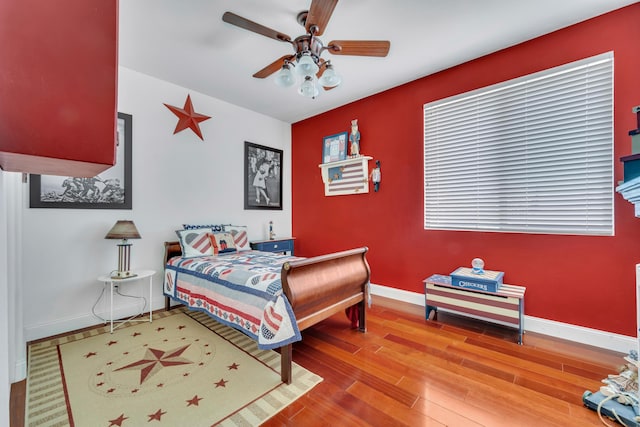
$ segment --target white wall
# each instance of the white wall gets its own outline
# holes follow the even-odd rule
[[[9,350],[11,342],[9,336],[9,328],[13,326],[13,322],[9,315],[8,308],[8,288],[9,284],[8,273],[8,256],[7,233],[8,228],[7,211],[8,202],[7,193],[4,186],[5,180],[5,173],[0,170],[0,425],[9,425],[9,402],[11,378],[9,373],[12,367],[9,360],[10,356]]]
[[[117,219],[132,219],[142,235],[142,240],[132,240],[131,269],[155,269],[153,308],[161,308],[164,301],[161,294],[163,241],[176,239],[175,230],[182,228],[182,223],[228,223],[248,225],[250,239],[265,239],[268,221],[272,219],[279,236],[291,235],[291,140],[290,125],[201,94],[121,67],[119,71],[119,92],[118,111],[133,115],[133,210],[32,209],[28,207],[28,186],[23,186],[25,191],[22,217],[24,262],[23,277],[25,337],[27,341],[99,323],[91,311],[103,287],[96,278],[115,269],[117,265],[116,241],[103,238]],[[243,195],[244,145],[246,141],[284,150],[283,175],[283,211],[244,210]],[[191,95],[195,111],[213,117],[200,124],[204,142],[188,129],[173,135],[178,119],[163,103],[183,107],[187,94]],[[135,307],[127,300],[118,301],[119,316],[135,312]],[[123,291],[140,295],[145,287],[139,282]],[[108,305],[99,303],[96,310],[102,315],[108,310]]]
[[[21,211],[22,201],[21,180],[22,174],[16,173],[8,173],[0,171],[0,425],[8,425],[9,411],[10,384],[24,379],[26,372],[26,348],[23,333],[21,278]]]

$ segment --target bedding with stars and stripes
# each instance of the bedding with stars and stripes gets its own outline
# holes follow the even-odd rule
[[[282,290],[281,275],[282,263],[301,258],[258,251],[245,251],[240,252],[189,258],[175,257],[169,260],[165,267],[164,284],[164,294],[194,310],[199,310],[205,312],[221,323],[238,329],[256,341],[260,349],[270,349],[301,340],[301,336],[290,304]]]

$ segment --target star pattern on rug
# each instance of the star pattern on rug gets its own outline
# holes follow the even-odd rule
[[[115,426],[119,426],[121,427],[124,420],[128,419],[128,417],[125,417],[124,414],[121,414],[120,416],[115,419],[111,420],[109,420],[109,427]]]
[[[191,364],[194,362],[182,357],[181,356],[190,345],[190,344],[167,351],[151,348],[147,348],[145,354],[142,359],[129,364],[115,370],[115,371],[128,370],[140,370],[140,384],[143,384],[146,379],[152,376],[164,368],[173,366]]]
[[[194,397],[189,400],[185,401],[187,402],[187,407],[190,406],[199,406],[199,401],[203,399],[204,398],[199,398],[198,395],[195,395]]]
[[[183,108],[176,107],[165,103],[164,105],[178,117],[178,122],[174,131],[175,134],[189,128],[203,141],[203,137],[199,125],[199,123],[211,118],[212,117],[201,114],[195,112],[190,96],[188,94]]]
[[[128,427],[148,425],[175,424],[174,417],[183,421],[206,418],[214,413],[210,404],[222,396],[230,400],[253,399],[254,387],[262,381],[256,377],[255,384],[249,384],[250,390],[240,391],[242,398],[231,397],[239,386],[234,378],[246,375],[246,371],[255,367],[241,356],[226,357],[226,347],[214,339],[218,334],[195,330],[188,323],[186,328],[180,328],[184,323],[160,323],[164,320],[159,319],[159,324],[135,326],[146,331],[136,340],[131,332],[118,331],[120,335],[87,338],[94,340],[95,346],[81,346],[74,342],[59,352],[62,361],[73,374],[80,371],[80,364],[90,368],[88,388],[92,393],[85,393],[84,383],[71,385],[74,395],[72,403],[77,408],[73,415],[82,414],[82,421],[75,425],[94,425],[106,427]],[[102,413],[83,410],[82,399],[103,396],[108,403],[100,404]],[[164,394],[171,392],[172,399],[157,400],[149,405],[141,403],[154,400],[158,393]],[[74,355],[68,350],[77,345],[80,350]],[[114,406],[114,398],[123,403]],[[199,403],[204,400],[208,401],[199,409]],[[270,378],[265,386],[270,387],[269,382],[278,378]],[[248,403],[237,403],[239,409]],[[206,414],[201,413],[206,408]]]
[[[161,409],[158,409],[155,413],[151,414],[148,415],[149,419],[148,422],[150,422],[153,420],[161,421],[161,417],[167,413],[166,411],[162,411]]]

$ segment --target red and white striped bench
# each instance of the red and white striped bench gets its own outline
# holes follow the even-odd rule
[[[425,315],[427,320],[433,320],[438,308],[445,309],[456,313],[507,326],[517,328],[519,332],[518,343],[522,345],[523,329],[525,287],[506,284],[502,284],[498,292],[485,292],[452,286],[450,276],[435,274],[424,280],[425,286],[425,301],[426,311]]]

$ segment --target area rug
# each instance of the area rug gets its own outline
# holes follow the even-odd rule
[[[280,381],[280,356],[277,352],[258,350],[256,343],[241,333],[214,321],[204,314],[176,309],[155,315],[152,323],[128,324],[109,334],[108,326],[33,344],[28,348],[28,369],[25,426],[126,427],[143,426],[251,426],[260,425],[322,381],[321,377],[293,363],[293,382],[288,386]]]

